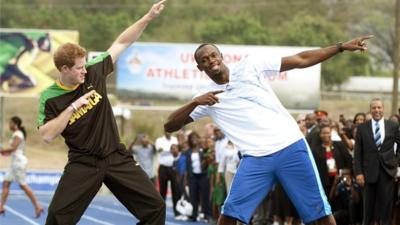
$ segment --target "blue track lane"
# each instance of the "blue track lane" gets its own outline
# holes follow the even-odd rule
[[[135,224],[139,221],[132,216],[126,208],[112,195],[106,195],[104,196],[97,196],[92,202],[79,222],[78,225],[131,225]],[[42,225],[45,223],[45,219],[47,215],[47,208],[52,196],[42,195],[37,196],[45,211],[39,219],[34,218],[34,209],[29,199],[24,195],[10,195],[6,204],[6,211],[5,215],[0,215],[0,225]],[[174,219],[171,200],[167,198],[167,214],[166,225],[206,225],[206,223],[200,222],[188,222],[178,221]]]

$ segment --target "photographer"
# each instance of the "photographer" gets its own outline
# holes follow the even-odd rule
[[[350,169],[343,169],[339,171],[339,176],[336,177],[333,185],[329,195],[330,201],[335,203],[335,210],[333,214],[338,225],[355,224],[361,224],[361,211],[362,213],[361,191],[360,187],[355,181]]]

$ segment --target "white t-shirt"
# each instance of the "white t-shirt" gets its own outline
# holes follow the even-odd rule
[[[225,135],[224,137],[220,139],[215,141],[215,161],[218,163],[220,163],[224,154],[225,148],[229,140],[228,139]]]
[[[173,136],[170,137],[170,139],[168,139],[164,136],[157,138],[155,144],[155,145],[158,152],[161,148],[162,150],[163,151],[159,152],[159,156],[158,161],[160,165],[166,166],[170,167],[173,166],[174,159],[172,153],[170,152],[170,148],[172,144],[178,144],[177,138]]]
[[[273,58],[251,56],[242,60],[230,69],[229,83],[221,85],[213,83],[204,91],[196,95],[196,97],[210,91],[221,90],[225,91],[217,95],[220,102],[211,106],[205,105],[197,106],[190,116],[194,121],[207,116],[211,117],[217,125],[223,132],[233,143],[243,155],[260,156],[268,155],[278,151],[303,138],[303,136],[294,119],[283,106],[266,80],[268,76],[275,76],[279,74],[281,63],[281,58],[277,57]]]
[[[199,152],[193,152],[191,155],[192,166],[192,170],[194,174],[200,174],[202,172],[201,169],[201,163],[200,156]]]
[[[20,141],[19,145],[17,146],[16,151],[12,152],[11,157],[12,155],[12,158],[11,163],[12,167],[25,167],[25,166],[27,163],[27,159],[24,155],[24,151],[25,139],[23,132],[19,130],[16,130],[12,135],[11,139],[9,141],[10,146],[13,143],[15,138],[18,138]]]
[[[218,165],[218,171],[219,173],[228,172],[235,174],[237,170],[238,165],[240,161],[239,154],[238,156],[238,151],[235,147],[234,145],[226,143],[225,150],[223,155],[221,159],[221,161]]]

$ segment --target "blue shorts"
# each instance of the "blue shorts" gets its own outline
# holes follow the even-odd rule
[[[328,202],[320,181],[319,175],[311,152],[305,140],[302,139],[273,154],[261,157],[245,156],[241,160],[236,174],[233,179],[230,192],[227,197],[222,208],[222,214],[236,219],[248,224],[256,208],[268,194],[276,181],[280,182],[304,223],[308,223],[316,220],[331,214],[331,208]]]

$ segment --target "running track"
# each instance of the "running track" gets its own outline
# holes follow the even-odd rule
[[[115,197],[111,195],[103,195],[101,196],[97,196],[92,202],[78,224],[81,225],[133,225],[138,222]],[[51,196],[45,195],[41,195],[37,196],[45,211],[40,218],[36,219],[34,217],[34,210],[32,205],[28,198],[24,195],[10,195],[6,204],[6,214],[0,215],[0,225],[41,225],[45,223],[45,219],[47,215],[47,207],[51,200]],[[206,225],[206,223],[198,222],[184,222],[175,220],[172,209],[172,204],[170,199],[167,199],[167,204],[166,225]]]

